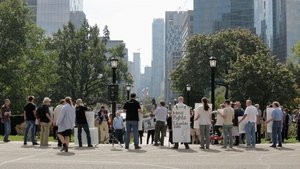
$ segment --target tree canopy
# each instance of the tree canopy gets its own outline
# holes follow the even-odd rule
[[[285,99],[290,99],[295,96],[287,94],[284,96],[280,96],[275,91],[281,90],[286,92],[288,90],[293,91],[293,83],[294,77],[292,73],[287,69],[285,65],[278,64],[277,60],[271,56],[271,52],[259,38],[248,30],[240,29],[228,29],[212,34],[199,34],[189,39],[186,47],[187,55],[179,62],[177,67],[171,75],[173,86],[176,90],[184,94],[186,84],[192,84],[192,88],[191,97],[193,102],[199,101],[202,96],[209,96],[210,86],[211,70],[209,64],[209,58],[212,56],[217,57],[216,80],[225,82],[225,85],[228,85],[230,90],[230,99],[243,101],[246,99],[253,98],[256,102],[264,105],[268,102],[276,100],[285,101]],[[254,97],[257,91],[264,91],[265,95],[270,92],[268,97],[264,96]],[[282,77],[280,76],[285,76],[280,81],[274,78]],[[259,82],[256,76],[261,77]],[[251,75],[251,79],[247,76]],[[267,85],[262,86],[262,83]]]

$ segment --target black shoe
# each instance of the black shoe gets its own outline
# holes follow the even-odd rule
[[[82,147],[82,145],[79,145],[79,147]]]
[[[125,146],[125,149],[129,149],[129,146]]]
[[[35,143],[32,144],[34,145],[39,145],[39,144],[35,142]]]
[[[142,148],[139,146],[135,146],[136,151],[137,150]]]
[[[6,139],[2,141],[6,143],[9,142],[11,141],[7,139]]]
[[[22,144],[25,146],[28,144],[26,143]]]
[[[279,144],[278,147],[282,147],[282,144]]]
[[[159,144],[157,143],[155,143],[154,146],[159,146]]]
[[[184,148],[186,149],[190,149],[190,147],[188,146],[186,147]]]
[[[177,148],[179,147],[176,146],[172,147],[172,149],[179,149]]]
[[[276,148],[276,145],[271,145],[270,147]]]
[[[93,145],[88,145],[88,147],[93,147]]]

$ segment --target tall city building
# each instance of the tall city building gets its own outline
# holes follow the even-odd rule
[[[291,49],[295,44],[296,43],[300,41],[300,4],[300,0],[286,0],[286,17],[287,31],[286,29],[287,35],[287,50],[288,56],[292,56],[292,51]]]
[[[286,10],[286,0],[256,0],[255,3],[255,23],[256,33],[266,44],[277,57],[280,61],[284,61],[286,59],[287,53],[287,34],[286,27],[287,29]]]
[[[141,89],[141,62],[140,53],[133,53],[133,57],[134,69],[135,72],[133,74],[134,85],[134,89],[135,93],[137,93],[139,96]]]
[[[165,99],[167,102],[171,102],[173,100],[178,97],[179,94],[172,90],[172,82],[170,78],[170,75],[177,65],[179,60],[182,58],[182,26],[184,21],[184,17],[186,13],[187,12],[177,11],[169,11],[165,13],[165,78],[164,76],[165,84]]]
[[[190,10],[185,13],[183,22],[182,26],[181,30],[182,28],[181,42],[182,40],[182,56],[185,57],[187,55],[186,48],[189,37],[190,39],[194,34],[194,27],[193,29],[194,23],[194,12],[191,10]]]
[[[165,59],[164,61],[165,52],[164,54],[165,46],[165,31],[164,29],[165,25],[164,19],[160,18],[158,19],[154,19],[152,25],[152,75],[150,92],[150,96],[155,98],[158,99],[159,97],[164,95],[164,71],[165,73],[164,67]]]
[[[250,30],[255,34],[254,23],[254,2],[255,0],[198,0],[194,0],[194,33],[203,33],[208,34],[213,33],[219,30],[229,28],[245,28]]]
[[[32,13],[32,20],[40,27],[45,30],[46,35],[48,36],[52,36],[52,34],[57,32],[59,29],[63,28],[63,26],[68,24],[68,22],[72,22],[76,27],[76,28],[80,27],[83,22],[85,18],[85,14],[83,12],[83,0],[27,0],[27,2],[28,6]]]

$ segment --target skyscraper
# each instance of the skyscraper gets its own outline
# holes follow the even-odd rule
[[[288,56],[292,56],[292,52],[291,49],[295,44],[296,43],[300,41],[300,1],[298,0],[286,0],[286,17],[287,31],[286,29],[287,35],[287,50]]]
[[[141,89],[141,64],[140,53],[133,53],[133,59],[134,67],[134,71],[135,71],[133,75],[134,83],[134,88],[135,94],[136,92],[139,96]]]
[[[262,39],[271,50],[277,57],[280,61],[284,61],[286,59],[287,53],[287,34],[286,30],[287,26],[286,19],[286,0],[256,0],[255,3],[255,22],[256,34],[262,38]]]
[[[165,55],[164,51],[165,46],[164,39],[165,34],[164,33],[164,19],[154,19],[152,25],[152,76],[151,81],[150,96],[156,98],[156,99],[159,97],[164,95],[163,90],[164,86],[163,88],[164,80],[163,82],[164,76],[164,67],[165,59],[164,61]]]
[[[254,23],[254,0],[198,0],[194,0],[194,33],[203,33],[208,34],[213,33],[219,30],[229,28],[245,28],[250,30],[255,34]]]
[[[194,22],[194,12],[191,10],[190,10],[186,12],[184,16],[182,27],[181,26],[182,32],[181,38],[182,44],[182,56],[185,57],[187,53],[186,50],[187,43],[189,38],[191,38],[194,34],[193,26]]]
[[[83,22],[85,18],[85,14],[83,12],[83,0],[27,0],[27,2],[28,6],[32,13],[32,20],[40,27],[45,30],[46,35],[48,36],[52,36],[52,34],[57,32],[59,29],[63,28],[63,25],[67,25],[69,23],[67,22],[72,22],[76,27],[76,28],[80,27]]]
[[[184,21],[184,17],[186,12],[170,11],[165,13],[165,19],[165,78],[164,76],[165,84],[165,100],[169,102],[178,97],[178,93],[172,90],[171,85],[172,87],[172,82],[170,78],[170,75],[177,65],[179,60],[182,58],[182,26]]]

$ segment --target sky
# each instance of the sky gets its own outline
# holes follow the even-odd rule
[[[154,18],[164,18],[165,14],[165,11],[176,11],[192,9],[193,7],[193,0],[84,0],[83,6],[83,10],[90,25],[94,25],[97,24],[102,31],[105,25],[107,25],[110,31],[110,39],[115,40],[123,40],[126,44],[127,49],[128,47],[129,60],[132,60],[132,52],[141,52],[141,64],[142,68],[146,66],[151,66],[152,48],[152,22]]]

